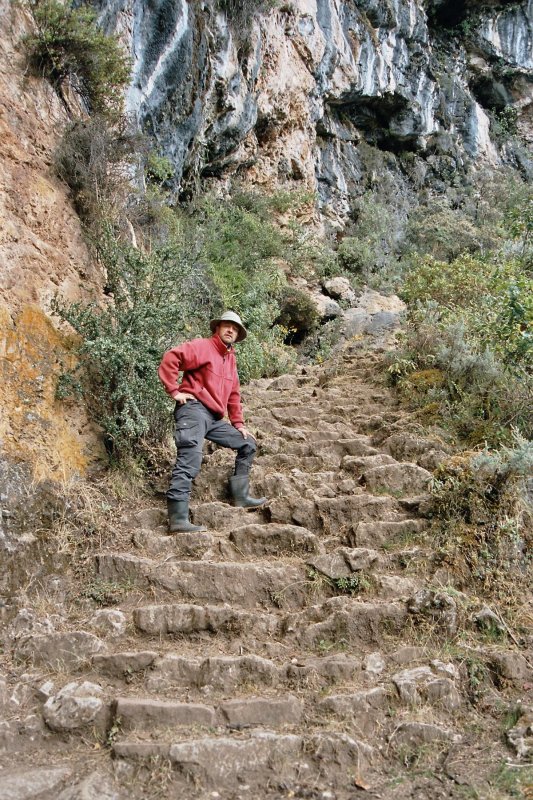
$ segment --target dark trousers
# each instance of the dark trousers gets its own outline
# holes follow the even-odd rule
[[[172,472],[167,498],[176,501],[189,500],[192,481],[201,468],[203,440],[207,439],[217,444],[237,451],[234,474],[248,474],[257,448],[255,441],[249,437],[245,439],[239,431],[226,421],[219,420],[199,400],[190,400],[182,405],[177,405],[174,414],[176,423],[175,440],[178,452],[176,462]]]

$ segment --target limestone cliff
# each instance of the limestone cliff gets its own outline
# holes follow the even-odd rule
[[[162,0],[149,5],[138,0],[99,0],[102,25],[120,32],[133,57],[133,78],[128,97],[129,110],[175,165],[177,193],[187,197],[200,178],[217,184],[235,175],[252,184],[270,189],[280,186],[317,191],[322,215],[341,228],[350,212],[353,197],[359,195],[376,166],[375,153],[384,154],[388,169],[405,191],[438,185],[442,188],[474,164],[509,162],[531,175],[532,164],[524,149],[497,146],[488,118],[510,108],[525,139],[531,143],[533,23],[533,2],[481,4],[412,0],[338,2],[334,0],[299,0],[279,5],[248,22],[249,30],[243,30],[244,16],[228,21],[216,3],[167,2]],[[237,10],[250,4],[235,3]],[[410,153],[408,169],[404,156]]]

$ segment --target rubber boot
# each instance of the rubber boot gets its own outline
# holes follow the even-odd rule
[[[184,532],[202,532],[208,529],[204,526],[193,525],[189,520],[189,504],[187,500],[179,501],[167,500],[168,519],[169,533]]]
[[[230,476],[230,490],[236,507],[249,508],[255,508],[264,504],[267,499],[266,497],[258,498],[249,497],[249,476],[245,474]]]

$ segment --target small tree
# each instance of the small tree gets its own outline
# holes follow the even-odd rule
[[[35,21],[36,31],[25,39],[32,65],[60,91],[62,82],[68,77],[75,81],[91,112],[101,113],[111,117],[118,117],[122,111],[124,90],[130,79],[130,61],[122,49],[116,37],[107,35],[96,26],[96,11],[83,5],[75,9],[56,0],[28,0]]]

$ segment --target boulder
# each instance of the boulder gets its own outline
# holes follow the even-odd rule
[[[107,636],[113,638],[122,636],[126,632],[127,619],[124,613],[115,609],[101,609],[91,618],[90,625],[96,633],[104,637]]]
[[[381,674],[385,668],[385,661],[381,653],[377,652],[373,652],[368,654],[363,661],[362,667],[367,673],[375,675]]]
[[[67,732],[82,729],[95,724],[98,717],[102,717],[102,713],[105,709],[102,689],[99,685],[85,681],[81,683],[72,682],[63,687],[55,696],[51,696],[46,702],[43,708],[43,717],[48,727],[55,731]]]
[[[93,772],[76,784],[65,789],[57,796],[56,800],[119,800],[123,796],[114,785],[112,781],[109,777],[98,772]]]
[[[340,548],[330,553],[314,557],[307,560],[307,564],[313,567],[330,579],[346,578],[350,576],[355,572],[368,569],[376,563],[379,558],[379,554],[374,550],[363,548]]]
[[[1,794],[2,800],[32,800],[36,798],[57,796],[56,793],[71,775],[71,769],[63,766],[56,767],[41,767],[32,769],[2,770],[1,777]]]
[[[341,306],[336,301],[329,297],[318,292],[314,292],[309,296],[315,305],[321,321],[326,321],[341,316],[343,313]]]
[[[395,748],[406,748],[413,749],[418,748],[422,745],[436,742],[440,742],[444,743],[448,742],[459,743],[461,739],[460,735],[456,734],[451,730],[434,724],[417,722],[407,722],[399,723],[391,737],[390,742]]]
[[[426,469],[433,470],[443,461],[447,458],[450,452],[450,448],[438,439],[431,439],[418,436],[408,431],[398,431],[387,438],[383,443],[384,450],[399,461],[403,461],[414,462]]]
[[[46,635],[54,632],[55,628],[53,621],[50,617],[39,617],[33,610],[26,608],[20,609],[8,628],[8,637],[15,641],[31,635]]]
[[[407,669],[393,675],[392,680],[402,701],[411,705],[419,705],[424,702],[441,707],[449,711],[453,711],[461,705],[461,698],[453,682],[450,678],[435,675],[434,671],[429,666],[422,666],[411,669]]]
[[[340,276],[338,276],[325,281],[324,280],[323,287],[326,293],[335,300],[343,300],[351,304],[355,304],[356,299],[356,295],[348,279]]]
[[[498,678],[518,684],[523,681],[531,681],[533,678],[533,670],[524,656],[520,653],[512,651],[496,652],[490,656],[489,662],[491,667],[498,677]]]
[[[420,590],[412,597],[408,601],[407,607],[409,612],[418,615],[427,617],[440,624],[444,627],[449,634],[454,635],[457,629],[458,623],[457,604],[454,599],[445,593],[426,588]]]

